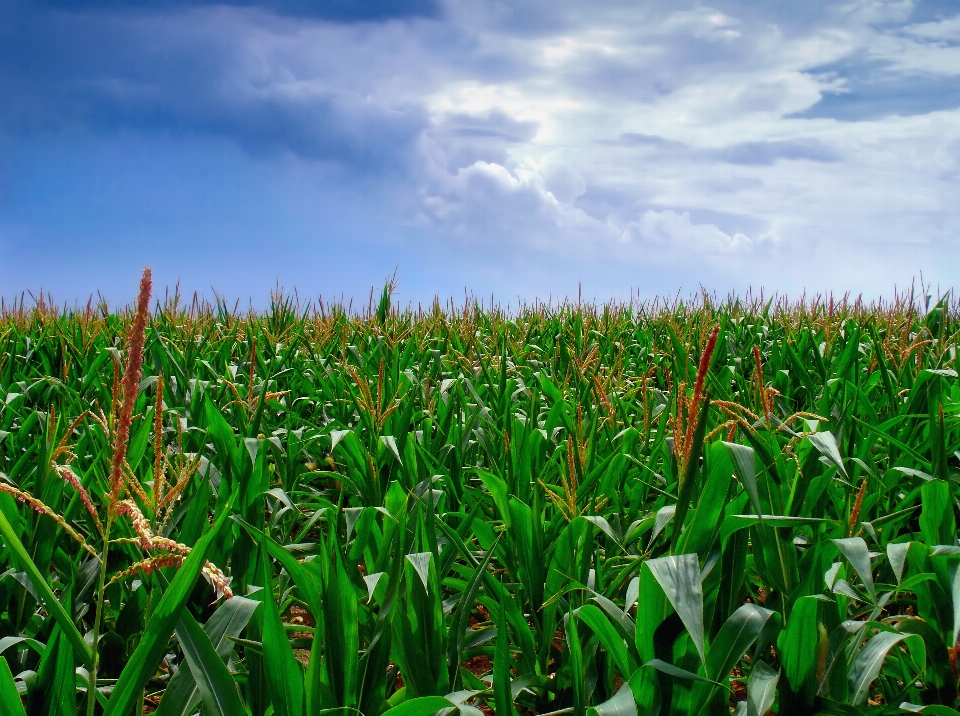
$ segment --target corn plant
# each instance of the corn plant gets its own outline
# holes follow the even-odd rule
[[[400,309],[393,304],[394,278],[363,314],[320,303],[305,307],[277,293],[264,314],[169,294],[151,308],[149,270],[134,308],[113,312],[104,303],[70,311],[16,303],[0,311],[0,561],[0,705],[10,714],[368,714],[812,714],[958,713],[956,657],[960,623],[960,544],[957,540],[957,467],[960,462],[957,307],[950,295],[935,303],[911,293],[886,303],[699,298],[691,303],[530,306],[511,312],[467,304]]]

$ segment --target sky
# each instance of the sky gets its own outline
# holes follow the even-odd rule
[[[950,289],[960,264],[960,0],[718,0],[447,2],[443,0],[287,0],[283,2],[175,0],[4,0],[0,5],[0,297],[49,291],[56,303],[84,304],[92,294],[119,304],[132,300],[143,266],[152,266],[157,296],[171,289],[263,305],[278,287],[301,298],[367,302],[370,291],[396,272],[400,304],[473,296],[503,304],[577,297],[599,301],[763,290],[796,298],[827,292],[889,297],[915,280]]]

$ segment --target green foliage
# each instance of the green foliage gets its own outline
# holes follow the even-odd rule
[[[95,308],[61,315],[43,307],[0,315],[0,712],[15,714],[76,713],[86,701],[95,713],[130,714],[151,705],[160,714],[478,714],[485,708],[500,714],[832,714],[957,713],[956,643],[960,629],[960,544],[956,538],[960,425],[956,307],[944,300],[928,315],[911,305],[716,303],[527,309],[512,315],[475,306],[414,312],[396,307],[392,278],[364,316],[348,316],[340,306],[307,311],[279,295],[267,314],[238,315],[222,305],[182,307],[176,296],[155,310],[145,332],[143,375],[133,400],[123,497],[135,510],[111,498],[111,471],[132,316]],[[225,598],[219,567],[236,597]],[[85,696],[91,672],[98,690]]]

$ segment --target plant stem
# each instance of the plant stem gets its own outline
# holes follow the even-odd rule
[[[149,623],[152,612],[153,588],[151,587],[148,593],[147,602],[144,621],[145,625]],[[138,716],[142,715],[144,711],[146,687],[144,687],[140,692],[137,705],[136,715]]]
[[[95,716],[96,702],[96,685],[99,655],[98,645],[104,600],[104,587],[106,579],[107,562],[109,547],[109,537],[113,519],[108,508],[108,515],[104,531],[99,580],[96,595],[97,605],[93,629],[93,641],[92,645],[93,659],[93,666],[91,670],[88,686],[87,716]]]

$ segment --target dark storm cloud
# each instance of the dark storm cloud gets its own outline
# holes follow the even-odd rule
[[[186,9],[207,6],[229,6],[241,8],[258,8],[277,15],[314,18],[340,22],[361,22],[420,17],[436,18],[440,16],[440,5],[434,0],[305,0],[283,0],[275,2],[266,2],[255,0],[160,0],[146,4],[141,0],[47,0],[37,5],[45,8],[77,12],[87,12],[100,9],[114,11],[123,10],[141,13]]]
[[[424,109],[415,102],[382,103],[370,98],[363,86],[344,86],[337,68],[318,68],[295,57],[259,57],[247,46],[255,32],[234,10],[217,10],[183,15],[99,14],[47,11],[5,12],[0,25],[0,95],[6,98],[6,109],[0,113],[0,129],[18,135],[80,129],[106,134],[122,129],[171,134],[200,134],[232,139],[254,153],[282,150],[310,159],[356,162],[358,167],[403,163],[418,135],[430,123]]]

